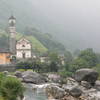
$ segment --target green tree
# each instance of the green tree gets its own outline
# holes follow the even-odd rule
[[[66,69],[67,70],[72,71],[70,72],[74,72],[78,69],[83,68],[91,68],[95,66],[96,66],[96,65],[98,62],[97,56],[95,52],[94,53],[93,49],[89,48],[88,49],[81,51],[78,57],[74,59],[71,63],[67,64]]]
[[[68,63],[72,61],[73,60],[73,56],[72,56],[71,52],[67,51],[64,53],[65,60],[67,64]]]
[[[89,67],[89,65],[87,61],[81,58],[79,58],[75,59],[72,63],[70,63],[69,67],[69,71],[74,72],[78,69]]]
[[[96,54],[93,50],[94,49],[89,48],[88,49],[81,51],[81,52],[78,57],[86,61],[88,62],[86,63],[88,63],[90,67],[96,66],[96,65],[98,61]]]
[[[50,52],[49,55],[50,64],[49,65],[49,70],[52,72],[57,72],[59,70],[60,62],[59,57],[57,52]]]

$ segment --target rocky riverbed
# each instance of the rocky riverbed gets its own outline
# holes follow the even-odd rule
[[[48,74],[44,75],[34,72],[30,71],[22,72],[24,73],[17,71],[15,72],[15,76],[19,78],[24,84],[24,85],[26,88],[25,96],[25,100],[100,100],[100,81],[98,80],[97,80],[99,75],[98,74],[95,70],[91,69],[79,69],[81,70],[77,70],[73,77],[67,77],[65,82],[62,84],[61,84],[62,79],[61,76],[54,74]]]

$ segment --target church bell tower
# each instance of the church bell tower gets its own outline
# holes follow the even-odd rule
[[[16,51],[16,25],[15,27],[16,23],[16,18],[13,16],[12,15],[9,19],[9,35],[10,33],[9,38],[9,49],[11,54],[12,52],[12,55],[15,55]]]

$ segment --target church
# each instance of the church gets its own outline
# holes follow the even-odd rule
[[[18,41],[17,40],[16,47],[16,58],[18,59],[22,58],[20,59],[24,58],[23,59],[27,58],[31,58],[32,56],[31,50],[32,48],[30,41],[26,40],[28,39],[23,38],[21,39]]]
[[[20,40],[16,41],[16,33],[17,35],[16,28],[16,18],[13,17],[15,16],[11,16],[9,19],[9,33],[10,35],[9,44],[10,42],[9,47],[10,53],[13,54],[11,55],[16,57],[16,59],[27,59],[32,58],[32,47],[31,42],[24,37],[23,36]]]
[[[10,64],[11,63],[11,59],[14,57],[17,59],[28,59],[32,58],[32,45],[30,41],[24,37],[23,37],[18,40],[16,40],[16,33],[17,35],[16,28],[16,18],[13,16],[12,15],[9,19],[9,28],[8,26],[9,30],[9,46],[8,51],[0,50],[0,64]]]

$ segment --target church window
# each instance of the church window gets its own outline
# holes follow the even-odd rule
[[[22,47],[25,47],[25,45],[22,45]]]

